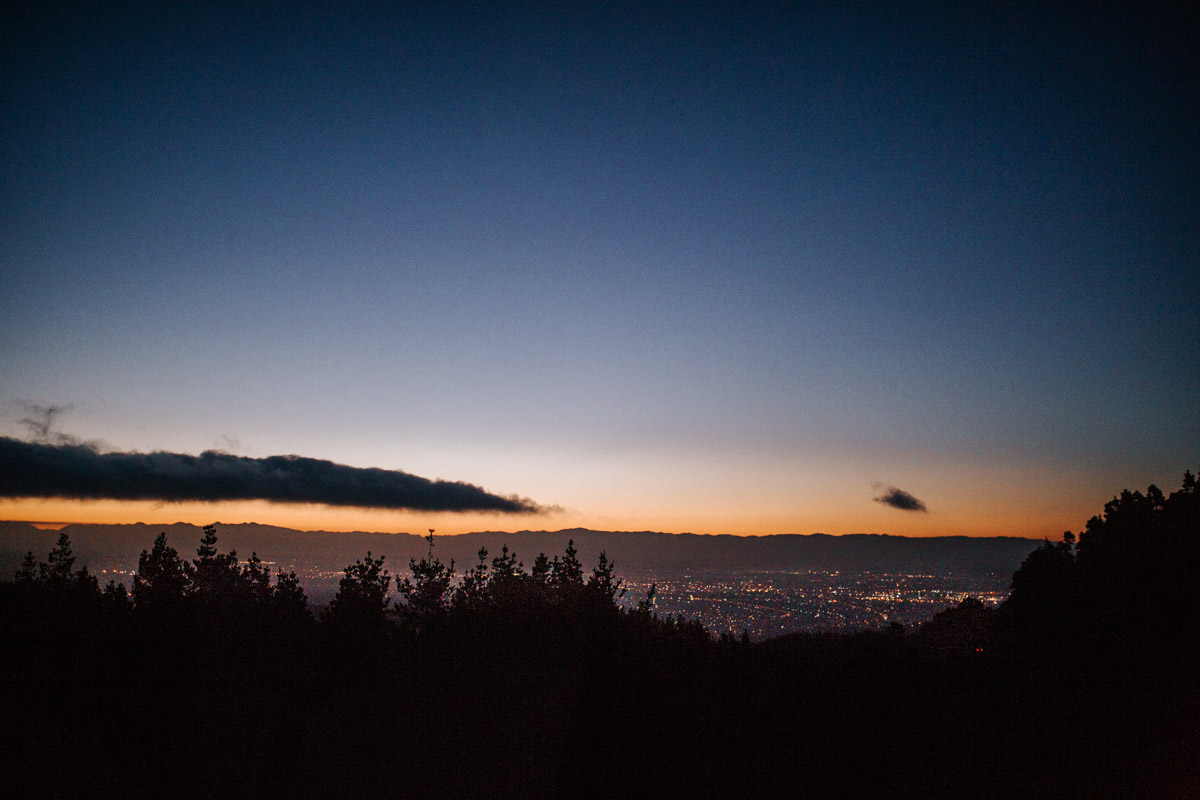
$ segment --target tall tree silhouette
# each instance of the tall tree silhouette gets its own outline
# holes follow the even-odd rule
[[[211,604],[228,604],[236,601],[237,596],[249,589],[239,567],[236,551],[223,554],[218,551],[217,546],[218,539],[214,525],[208,525],[203,527],[203,535],[195,557],[190,566],[194,595],[200,602]]]
[[[615,576],[615,565],[607,559],[606,552],[601,552],[597,564],[587,582],[587,587],[605,604],[612,605],[625,594],[623,582]]]
[[[136,606],[140,611],[177,606],[191,593],[193,585],[189,570],[180,557],[177,550],[169,545],[164,531],[156,538],[150,551],[143,550],[139,558],[137,573],[134,578],[132,595]]]
[[[396,612],[409,629],[419,631],[430,623],[443,617],[449,608],[452,596],[450,591],[454,576],[454,561],[446,565],[433,555],[434,531],[430,530],[426,539],[429,544],[428,554],[419,561],[410,558],[411,577],[406,577],[397,584],[399,599],[396,606]]]
[[[50,552],[48,562],[41,564],[40,576],[43,581],[49,584],[64,586],[72,582],[75,576],[73,569],[76,560],[71,547],[68,535],[64,532],[60,532],[56,545]]]

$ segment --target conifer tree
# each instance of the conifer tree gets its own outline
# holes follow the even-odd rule
[[[258,603],[267,603],[273,599],[275,590],[271,583],[271,576],[270,571],[258,556],[256,552],[253,552],[242,570],[241,581],[249,591],[250,597]]]
[[[137,608],[158,607],[178,603],[191,593],[192,583],[189,572],[176,549],[168,545],[164,531],[156,538],[150,551],[143,550],[139,558],[138,571],[134,579],[133,596]]]
[[[281,569],[277,571],[274,593],[274,602],[285,618],[294,619],[308,617],[307,597],[294,570],[285,574]]]
[[[550,561],[544,553],[539,553],[534,562],[531,571],[531,576],[538,584],[547,584],[550,579],[552,565]]]
[[[236,551],[220,554],[217,548],[217,537],[215,525],[208,525],[203,528],[204,533],[197,554],[190,567],[195,593],[201,600],[208,602],[232,602],[242,587],[242,574],[238,566]]]
[[[454,575],[454,563],[452,559],[448,566],[432,555],[433,531],[429,531],[430,553],[419,561],[410,558],[411,578],[407,577],[397,583],[397,589],[403,603],[397,602],[396,610],[402,620],[414,630],[418,630],[432,620],[442,617],[448,609],[450,600],[450,589]]]
[[[583,568],[577,556],[577,552],[573,540],[569,540],[565,553],[562,559],[556,556],[551,564],[550,578],[551,582],[560,587],[568,587],[579,586],[583,584]]]
[[[597,565],[593,570],[592,574],[587,583],[588,588],[593,592],[598,599],[609,605],[613,605],[617,599],[623,597],[626,591],[621,580],[615,577],[614,570],[614,564],[608,560],[605,552],[601,552]]]
[[[41,563],[40,570],[42,581],[53,586],[62,587],[71,584],[75,577],[73,567],[76,560],[71,547],[68,534],[60,532],[56,545],[50,552],[48,562]]]
[[[27,551],[22,563],[14,575],[15,582],[19,585],[30,586],[36,583],[39,579],[38,563],[35,554],[31,551]]]
[[[486,560],[488,553],[486,547],[482,547],[478,554],[478,563],[464,574],[463,579],[453,592],[452,607],[461,610],[469,610],[481,608],[486,602],[489,583],[488,565]]]

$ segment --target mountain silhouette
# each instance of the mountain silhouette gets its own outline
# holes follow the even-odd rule
[[[599,531],[576,528],[556,531],[480,532],[436,537],[437,556],[465,565],[473,562],[482,547],[495,554],[505,546],[529,565],[539,552],[561,552],[572,539],[582,558],[593,562],[604,551],[623,573],[718,569],[756,571],[787,570],[823,570],[880,571],[922,574],[974,574],[1011,573],[1039,542],[1019,537],[909,537],[881,534],[792,534],[757,536],[677,534],[649,531]],[[388,563],[399,568],[428,549],[424,536],[405,533],[303,531],[254,523],[234,524],[218,523],[224,543],[246,556],[255,551],[263,560],[340,568],[367,550],[386,557]],[[67,525],[62,529],[71,539],[82,563],[135,565],[146,542],[162,531],[173,546],[186,550],[201,537],[201,527],[188,524],[149,525],[140,523],[121,525]],[[0,574],[11,575],[26,551],[42,552],[52,544],[59,532],[39,529],[28,522],[0,522]]]

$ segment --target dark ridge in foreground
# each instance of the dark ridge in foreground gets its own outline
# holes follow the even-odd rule
[[[131,593],[115,582],[103,589],[60,531],[46,561],[29,552],[11,580],[0,580],[0,723],[6,797],[518,797],[1115,798],[1200,797],[1200,493],[1190,472],[1179,491],[1122,492],[1078,534],[1033,550],[1013,575],[1011,596],[996,610],[970,598],[913,629],[785,636],[757,644],[655,613],[653,588],[631,608],[618,604],[623,584],[604,554],[588,572],[574,546],[523,567],[509,549],[480,553],[454,575],[430,541],[390,599],[393,575],[370,553],[345,567],[336,598],[316,617],[295,575],[219,549],[216,527],[206,528],[192,559],[181,556],[162,533],[140,556]]]

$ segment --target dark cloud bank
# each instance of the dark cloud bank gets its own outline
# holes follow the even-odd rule
[[[168,452],[134,453],[103,453],[86,444],[28,442],[0,436],[0,496],[7,497],[181,501],[265,500],[280,503],[305,503],[385,509],[464,512],[538,513],[545,510],[526,498],[498,496],[465,482],[434,481],[399,471],[374,468],[357,468],[317,459],[286,455],[254,459],[209,450],[198,456]]]
[[[891,485],[884,494],[874,499],[875,501],[901,510],[927,512],[925,504],[909,493]]]

